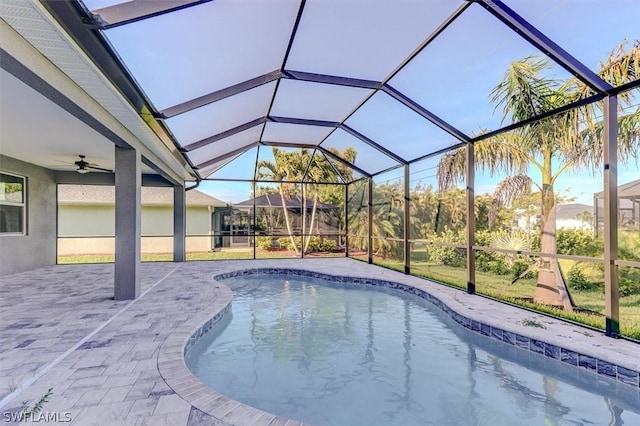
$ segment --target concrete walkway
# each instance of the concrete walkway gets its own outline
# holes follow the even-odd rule
[[[10,420],[10,413],[19,411],[22,401],[29,401],[31,406],[52,388],[52,394],[42,411],[58,420],[84,425],[126,424],[141,425],[300,424],[227,400],[209,401],[213,411],[198,409],[197,392],[180,386],[180,378],[197,383],[197,379],[186,376],[184,363],[179,360],[163,361],[170,341],[175,355],[184,341],[205,321],[227,306],[232,296],[228,287],[213,281],[213,275],[252,268],[285,268],[304,269],[332,274],[374,278],[406,283],[432,293],[457,312],[482,323],[512,331],[619,365],[636,372],[640,370],[639,345],[607,338],[598,333],[459,291],[424,280],[349,259],[308,259],[171,263],[146,263],[141,266],[142,296],[134,302],[113,301],[113,265],[60,265],[0,278],[0,405],[1,421]],[[527,319],[546,324],[546,329],[528,327],[522,322]],[[630,379],[639,386],[637,373]],[[223,403],[227,409],[214,411]]]

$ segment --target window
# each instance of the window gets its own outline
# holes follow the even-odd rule
[[[26,178],[1,172],[0,173],[0,234],[25,234],[25,223],[26,197],[25,190]]]

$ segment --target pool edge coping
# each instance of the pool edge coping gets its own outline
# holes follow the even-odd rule
[[[220,393],[205,384],[193,374],[186,364],[185,355],[190,348],[229,312],[233,295],[232,291],[220,281],[230,278],[253,275],[270,275],[289,274],[317,278],[339,283],[368,285],[404,291],[426,300],[450,317],[461,326],[472,332],[527,350],[601,376],[605,376],[622,384],[640,389],[640,371],[570,349],[546,341],[542,339],[524,335],[520,332],[513,331],[514,327],[499,327],[469,318],[450,306],[431,293],[414,285],[395,281],[357,276],[334,275],[300,268],[283,268],[261,267],[226,272],[214,275],[212,279],[224,300],[217,301],[218,311],[203,311],[172,332],[162,344],[158,354],[158,371],[165,382],[184,400],[197,409],[219,420],[233,424],[268,424],[275,421],[284,421],[288,425],[301,425],[301,422],[281,417],[239,402]]]

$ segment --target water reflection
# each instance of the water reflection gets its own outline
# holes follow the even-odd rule
[[[233,320],[228,327],[202,339],[187,356],[187,363],[198,376],[211,386],[235,399],[284,416],[320,425],[325,424],[439,424],[506,424],[640,424],[640,396],[629,387],[601,379],[592,373],[578,371],[556,361],[469,332],[412,296],[378,291],[355,291],[348,286],[338,289],[293,279],[272,283],[262,276],[259,282],[234,286]]]

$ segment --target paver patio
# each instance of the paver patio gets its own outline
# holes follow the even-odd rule
[[[183,343],[202,323],[227,306],[232,296],[231,291],[212,277],[218,274],[252,268],[282,268],[303,269],[333,274],[374,278],[407,283],[428,291],[460,313],[487,324],[504,327],[508,324],[514,331],[639,371],[638,345],[631,342],[611,339],[552,318],[519,309],[417,278],[350,259],[293,259],[277,260],[170,263],[144,263],[140,268],[142,296],[135,301],[113,301],[113,265],[58,265],[0,278],[0,400],[14,391],[18,392],[0,408],[3,413],[20,410],[21,401],[35,402],[52,387],[54,392],[42,411],[70,417],[72,424],[186,425],[207,424],[300,424],[253,409],[223,397],[214,398],[215,392],[201,392],[203,384],[189,374],[181,359],[170,359],[184,347]],[[534,319],[548,325],[546,331],[521,325],[522,319]]]

